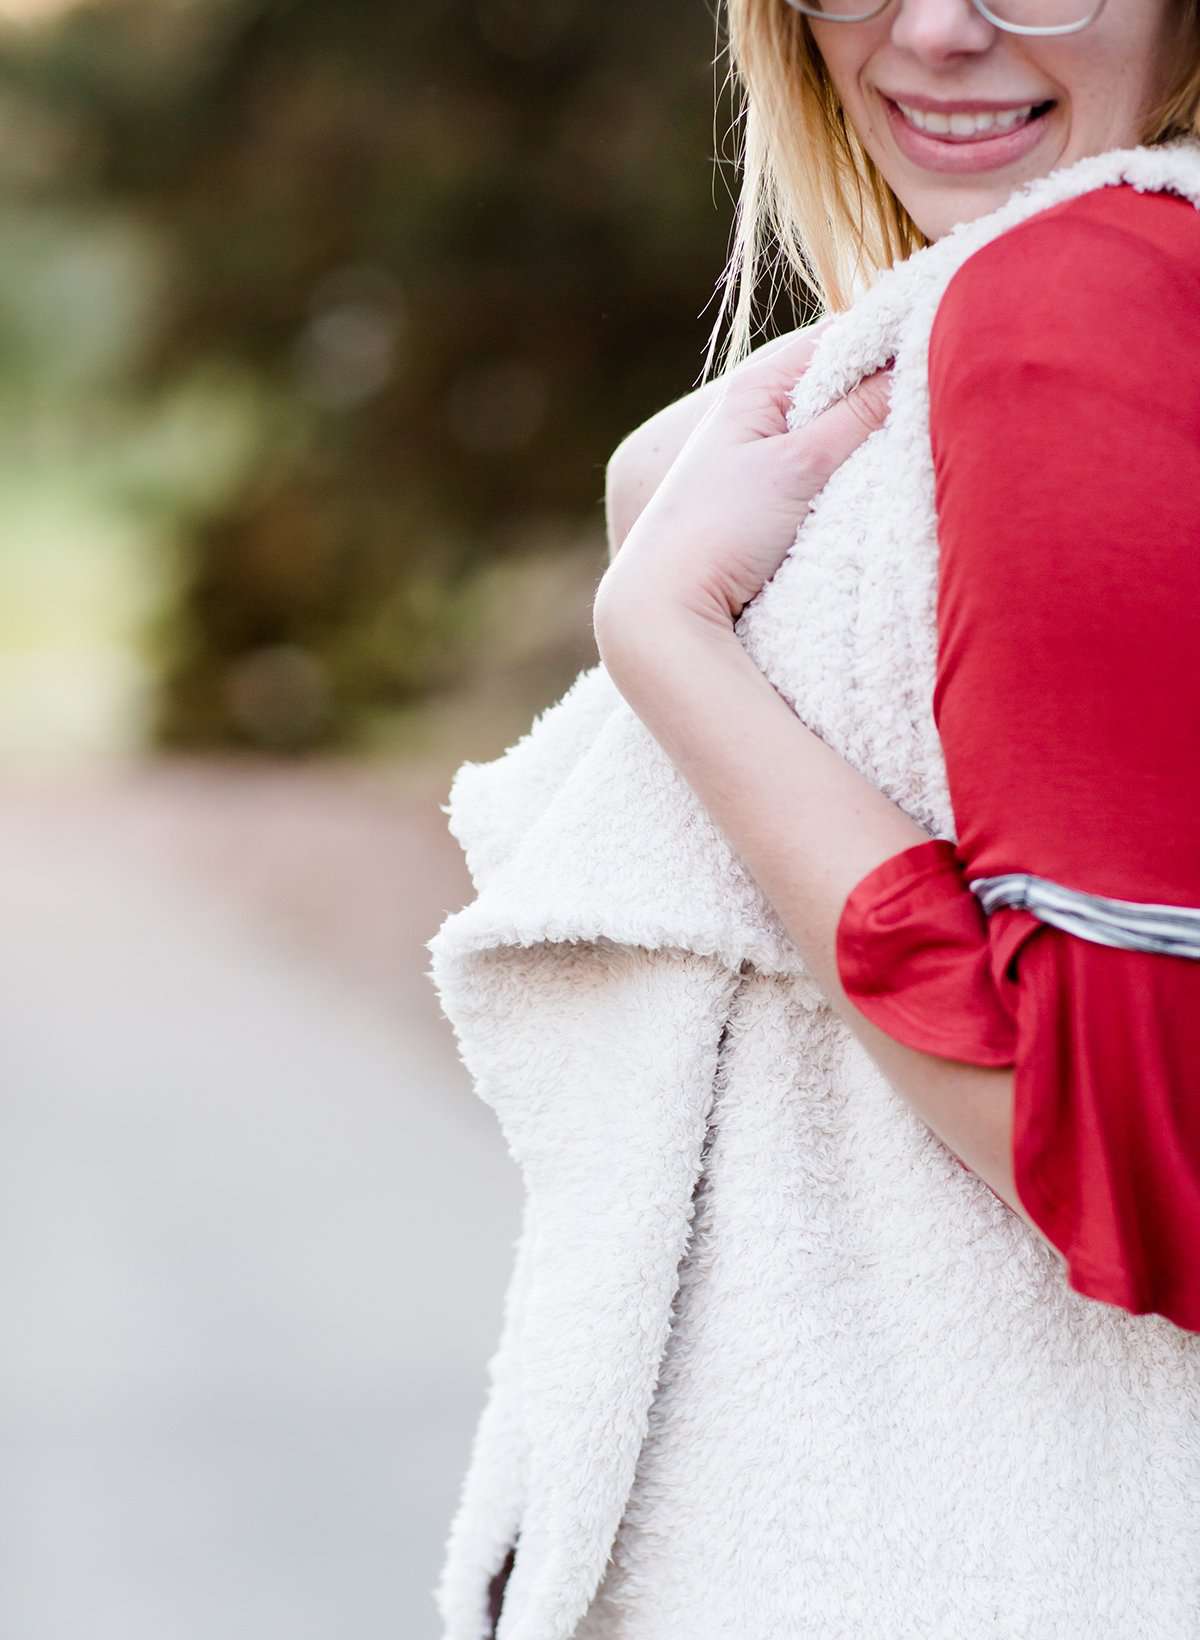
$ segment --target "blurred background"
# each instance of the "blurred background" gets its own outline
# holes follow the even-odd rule
[[[0,830],[2,1141],[0,1145],[0,1632],[6,1640],[437,1640],[432,1591],[483,1393],[517,1228],[520,1183],[487,1109],[472,1092],[426,974],[425,942],[471,888],[441,807],[458,763],[498,756],[594,657],[590,603],[606,561],[603,495],[606,459],[625,433],[698,380],[729,236],[732,139],[710,0],[0,0]]]

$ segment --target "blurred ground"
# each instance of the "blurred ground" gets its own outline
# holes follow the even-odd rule
[[[458,760],[494,757],[595,658],[590,612],[605,559],[605,463],[632,427],[694,385],[706,355],[733,216],[735,100],[717,84],[715,14],[680,0],[583,6],[572,0],[340,0],[0,0],[0,917],[0,1319],[0,1640],[438,1640],[431,1593],[483,1395],[517,1230],[520,1184],[490,1113],[471,1091],[426,973],[425,941],[470,888],[440,807]]]
[[[430,1593],[478,1411],[517,1228],[519,1184],[489,1112],[472,1093],[426,976],[423,942],[470,891],[457,846],[445,831],[446,768],[387,775],[341,765],[300,769],[195,764],[6,781],[0,786],[0,898],[7,931],[0,960],[0,1040],[5,1084],[0,1151],[0,1305],[7,1324],[0,1362],[0,1635],[19,1640],[433,1640],[437,1631]]]

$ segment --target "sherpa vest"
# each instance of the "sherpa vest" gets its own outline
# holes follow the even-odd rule
[[[431,974],[465,1062],[524,1175],[525,1211],[497,1352],[437,1595],[447,1640],[485,1640],[490,1590],[515,1542],[498,1640],[709,1640],[1196,1640],[1200,1633],[1200,1336],[1076,1295],[1051,1250],[946,1149],[891,1087],[812,981],[778,918],[667,757],[597,664],[498,760],[459,769],[446,807],[478,895],[430,940]],[[1093,156],[1025,186],[1002,206],[889,269],[822,336],[789,418],[798,426],[894,357],[891,412],[819,495],[781,568],[736,623],[739,640],[803,721],[929,832],[955,838],[932,704],[936,651],[937,535],[927,393],[927,339],[945,285],[974,250],[1042,209],[1104,185],[1177,192],[1200,207],[1200,148],[1188,141]]]

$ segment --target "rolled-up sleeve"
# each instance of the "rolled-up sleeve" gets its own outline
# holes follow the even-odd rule
[[[837,932],[837,957],[842,985],[861,1012],[887,1033],[921,1051],[978,1065],[1002,1067],[1014,1064],[1015,1017],[993,976],[988,921],[977,899],[967,888],[954,844],[945,839],[919,843],[884,862],[856,885],[843,909]]]
[[[1024,872],[1085,895],[1200,909],[1200,670],[1195,635],[1200,614],[1200,211],[1177,197],[1106,188],[1038,215],[978,252],[956,273],[940,305],[931,340],[929,378],[939,526],[938,669],[933,706],[945,758],[957,838],[922,842],[876,867],[849,894],[836,932],[839,973],[847,995],[872,1022],[912,1048],[969,1063],[1014,1068],[1013,1174],[1021,1204],[1066,1259],[1070,1285],[1086,1296],[1200,1331],[1200,964],[1190,956],[1112,947],[1010,906],[985,913],[971,883]]]

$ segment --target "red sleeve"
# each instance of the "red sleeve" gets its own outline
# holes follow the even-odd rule
[[[1014,1175],[1020,1202],[1067,1260],[1071,1287],[1086,1295],[1200,1331],[1200,964],[1182,956],[1113,949],[1007,908],[987,917],[966,884],[975,878],[1019,871],[1103,897],[1200,908],[1200,769],[1194,751],[1200,699],[1196,638],[1200,575],[1200,213],[1186,200],[1120,187],[1100,190],[1032,218],[972,256],[947,287],[931,337],[929,378],[939,526],[938,671],[933,706],[945,757],[957,835],[910,848],[867,875],[848,898],[838,929],[838,964],[847,993],[866,1016],[909,1046],[980,1065],[1014,1065]]]

